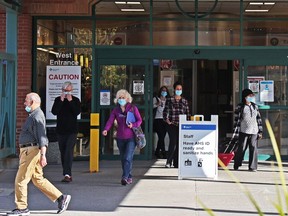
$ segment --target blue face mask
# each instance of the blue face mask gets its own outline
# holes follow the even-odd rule
[[[182,90],[175,90],[175,94],[178,96],[180,96],[182,94]]]
[[[26,112],[30,113],[32,109],[31,107],[27,106],[25,108]]]
[[[166,91],[162,91],[161,94],[161,96],[166,97],[167,96],[167,92]]]
[[[125,106],[127,102],[125,99],[118,99],[118,104],[121,106]]]
[[[251,103],[251,102],[255,103],[255,97],[249,97],[249,95],[246,99],[246,101]]]

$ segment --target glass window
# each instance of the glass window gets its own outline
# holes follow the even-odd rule
[[[99,15],[103,15],[133,17],[140,16],[145,17],[149,17],[150,9],[150,0],[145,0],[137,1],[133,0],[129,1],[121,1],[101,0],[103,1],[98,1],[95,5],[95,11],[94,11],[97,16]]]
[[[198,43],[199,45],[206,46],[238,46],[240,45],[240,22],[224,21],[201,21],[199,22]]]
[[[129,20],[125,21],[108,20],[104,21],[96,21],[96,39],[95,43],[98,45],[149,45],[149,22],[140,20],[132,20],[134,21]]]
[[[178,3],[174,0],[166,1],[161,1],[157,0],[153,2],[153,17],[165,17],[169,14],[173,14],[175,16],[180,15],[194,19],[195,17],[195,0],[179,0]],[[219,0],[218,2],[214,1],[197,1],[198,8],[199,18],[212,18],[219,17],[219,14],[229,14],[229,16],[239,16],[240,12],[240,1],[235,1],[235,2],[224,0]]]
[[[126,89],[130,93],[133,98],[133,103],[140,105],[144,105],[144,86],[145,70],[145,66],[129,65],[102,65],[100,71],[101,69],[100,88],[102,90],[109,90],[110,94],[110,104],[113,105],[114,103],[114,99],[118,90],[122,89]]]
[[[92,60],[92,48],[83,49],[77,48],[73,49],[65,48],[48,48],[46,49],[38,48],[36,53],[37,57],[36,69],[37,73],[36,78],[37,89],[42,99],[42,109],[46,114],[46,74],[47,66],[50,65],[58,66],[59,65],[77,66],[81,66],[81,112],[81,118],[83,119],[90,118],[91,102],[91,88],[92,72],[91,68]],[[65,55],[65,58],[59,54]]]
[[[286,110],[265,110],[267,111],[262,110],[261,115],[263,123],[263,129],[264,129],[263,133],[263,137],[260,141],[259,139],[258,149],[258,153],[259,155],[263,154],[270,155],[274,155],[274,152],[272,147],[271,140],[267,131],[267,130],[264,119],[268,119],[271,126],[273,130],[274,134],[277,144],[282,156],[287,156],[288,154],[288,132],[287,134],[288,128],[288,111]]]
[[[273,92],[270,93],[273,94],[273,101],[261,101],[260,95],[256,96],[259,98],[261,104],[265,104],[271,106],[271,107],[276,106],[285,106],[287,105],[288,83],[288,78],[287,80],[288,75],[287,66],[279,66],[276,65],[272,66],[249,66],[248,69],[248,79],[254,79],[254,83],[257,82],[258,84],[254,86],[257,86],[256,94],[261,94],[260,89],[261,91],[260,81],[263,80],[271,80],[274,82],[273,85]]]
[[[88,20],[42,20],[38,19],[37,22],[37,45],[92,45],[92,22]]]
[[[287,70],[287,66],[279,66],[276,65],[272,66],[248,66],[248,80],[250,79],[251,82],[249,87],[253,87],[252,89],[256,96],[256,102],[260,100],[259,105],[260,108],[269,108],[270,110],[265,109],[261,110],[261,115],[264,126],[264,138],[259,141],[259,153],[268,154],[273,154],[273,150],[271,147],[271,141],[267,132],[264,120],[267,119],[269,120],[275,134],[276,139],[282,155],[287,155],[288,153],[286,150],[288,146],[287,135],[288,126],[287,122],[288,116],[288,110],[286,110],[287,102],[288,85],[287,78],[288,73]],[[273,87],[272,91],[263,87],[260,82],[261,80],[273,81]],[[267,101],[263,102],[260,97],[265,98],[269,98],[273,100],[268,102]],[[267,94],[271,92],[271,95]]]
[[[287,46],[288,44],[288,40],[287,36],[288,30],[288,25],[287,21],[247,21],[242,25],[244,26],[243,39],[243,45],[246,46]]]
[[[169,20],[165,21],[154,21],[153,24],[153,45],[170,46],[176,46],[195,45],[195,27],[194,21],[190,20],[174,21],[176,20]]]
[[[244,18],[258,17],[273,18],[287,18],[287,14],[288,2],[284,0],[263,1],[258,1],[244,0],[243,2],[244,14],[243,12]]]

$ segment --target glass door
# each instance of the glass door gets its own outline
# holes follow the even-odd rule
[[[131,95],[133,99],[132,103],[137,106],[141,114],[143,120],[142,124],[142,128],[146,136],[147,144],[143,150],[136,149],[135,155],[135,159],[151,159],[151,152],[152,148],[151,143],[152,136],[149,132],[151,131],[152,123],[149,116],[152,111],[151,100],[151,86],[153,86],[153,79],[151,79],[149,68],[150,62],[147,60],[134,60],[118,59],[106,60],[99,60],[97,69],[98,69],[96,85],[99,87],[99,96],[96,100],[96,110],[99,110],[100,116],[100,130],[102,131],[107,121],[112,110],[116,105],[114,100],[116,96],[117,91],[121,89],[126,89]],[[100,155],[102,159],[115,159],[119,158],[119,152],[117,146],[115,137],[116,133],[116,121],[115,126],[109,131],[107,137],[100,136]]]
[[[274,134],[281,154],[284,159],[288,157],[288,137],[287,133],[288,127],[288,109],[287,105],[288,85],[288,67],[285,65],[255,65],[251,64],[246,67],[247,73],[247,87],[251,89],[254,93],[256,97],[256,101],[261,111],[261,115],[263,123],[263,130],[264,128],[263,138],[259,142],[259,147],[258,149],[260,156],[274,155],[274,152],[271,146],[271,141],[265,125],[264,119],[268,119],[273,129]]]

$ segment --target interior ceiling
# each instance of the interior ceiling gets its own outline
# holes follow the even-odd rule
[[[107,14],[122,15],[130,15],[134,14],[141,15],[145,15],[149,14],[150,2],[146,0],[142,0],[140,5],[123,5],[115,4],[114,1],[99,1],[96,5],[96,14],[101,15]],[[246,15],[253,16],[271,17],[280,16],[287,16],[288,0],[244,0],[243,3],[244,9],[267,9],[269,12],[245,13]],[[232,14],[239,15],[240,7],[240,0],[219,0],[215,8],[212,13],[215,14]],[[164,0],[157,0],[153,2],[153,14],[177,14],[181,13],[175,1],[175,0],[166,1]],[[213,8],[215,1],[213,0],[198,0],[199,14],[204,14]],[[182,9],[187,12],[193,15],[195,11],[195,0],[178,0],[179,4]],[[140,9],[144,8],[145,12],[121,12],[121,8]],[[253,6],[248,3],[253,2],[263,3],[263,5],[255,5]],[[264,5],[264,3],[268,3],[270,2],[275,2],[275,5]],[[134,0],[130,1],[133,2],[137,2]]]

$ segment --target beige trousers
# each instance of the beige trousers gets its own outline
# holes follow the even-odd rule
[[[15,180],[15,201],[17,209],[24,209],[28,207],[27,197],[28,189],[28,184],[32,179],[33,184],[48,197],[51,201],[55,202],[62,194],[58,189],[43,176],[43,170],[40,164],[40,151],[38,146],[33,147],[20,148],[20,155],[19,168]]]

